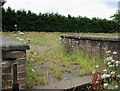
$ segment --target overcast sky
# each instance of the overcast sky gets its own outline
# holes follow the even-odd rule
[[[31,10],[31,11],[36,13],[39,14],[39,12],[43,13],[47,12],[51,13],[52,12],[56,13],[57,12],[60,14],[67,16],[69,14],[73,16],[85,16],[90,18],[93,17],[105,18],[109,19],[110,16],[114,14],[115,14],[116,10],[118,10],[118,1],[120,1],[120,0],[6,0],[7,2],[4,6],[6,9],[9,5],[12,9],[18,10],[20,9]]]

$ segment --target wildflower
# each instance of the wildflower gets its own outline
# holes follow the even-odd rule
[[[109,74],[107,74],[106,77],[108,78],[112,75]]]
[[[116,84],[115,89],[118,89],[118,85],[117,86]]]
[[[108,66],[109,68],[114,67],[114,65],[110,65]]]
[[[80,42],[76,41],[77,44]]]
[[[119,64],[120,62],[118,61],[116,61],[115,64]]]
[[[38,54],[37,57],[38,58],[39,58]]]
[[[20,33],[20,31],[17,32]]]
[[[109,74],[114,75],[116,73],[113,71]]]
[[[13,25],[16,27],[17,27],[17,24]]]
[[[98,81],[97,79],[96,84],[100,82]]]
[[[108,53],[106,54],[111,53],[111,50],[105,52]]]
[[[15,37],[17,34],[14,34]]]
[[[103,79],[107,78],[107,74],[104,74],[100,77]]]
[[[96,68],[99,68],[99,65],[96,65]]]
[[[112,57],[108,57],[107,56],[106,61],[110,61],[114,58]]]
[[[33,60],[35,59],[31,58],[29,59]]]
[[[118,54],[116,53],[118,52],[113,52],[114,55]]]
[[[62,40],[61,36],[59,39],[60,40]]]
[[[73,45],[72,48],[74,47]]]
[[[103,87],[104,85],[104,88],[106,88],[108,87],[108,83],[104,83]]]
[[[22,32],[18,33],[21,35],[24,35],[24,33]]]
[[[112,62],[108,62],[107,65],[110,65],[111,63]]]
[[[33,72],[35,72],[35,70],[33,69],[30,70]]]
[[[33,53],[36,55],[38,55],[38,53]]]
[[[104,69],[103,72],[107,72],[107,69]]]
[[[24,39],[17,37],[15,38],[18,39],[20,41],[24,40]]]
[[[25,42],[24,42],[25,44],[27,43]]]
[[[110,61],[114,63],[115,61],[116,60],[112,60]]]
[[[30,46],[30,50],[32,47],[33,46]]]
[[[116,78],[120,78],[120,74],[116,76],[118,77]]]
[[[94,71],[93,69],[92,74],[95,74],[95,70]]]
[[[120,65],[118,64],[114,65],[117,67]]]
[[[30,40],[30,38],[26,38],[26,40]]]

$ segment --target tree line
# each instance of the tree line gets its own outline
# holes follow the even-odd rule
[[[119,32],[119,25],[118,18],[120,19],[119,13],[118,12],[111,17],[113,18],[112,20],[102,19],[94,17],[92,19],[85,17],[80,16],[76,17],[69,15],[67,17],[59,14],[57,13],[41,13],[37,14],[32,12],[29,10],[27,11],[23,10],[19,10],[15,11],[15,10],[9,7],[6,9],[2,8],[2,27],[3,31],[30,31],[47,32],[92,32],[97,33],[102,32],[104,33]]]

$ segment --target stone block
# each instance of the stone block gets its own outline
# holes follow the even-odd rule
[[[2,55],[3,59],[18,58],[25,58],[26,56],[26,52],[24,51],[2,51]]]
[[[5,81],[9,80],[13,80],[13,76],[12,73],[4,73],[6,74],[2,74],[2,80]]]
[[[12,88],[12,81],[2,81],[2,88],[4,89],[8,89]]]
[[[18,79],[21,78],[25,78],[26,74],[26,72],[24,72],[16,74],[18,75]]]
[[[18,70],[17,68],[18,73],[25,72],[26,70],[26,69],[25,65],[22,65],[18,66]]]
[[[11,73],[12,71],[11,72],[11,67],[10,66],[8,67],[3,67],[2,69],[2,73]]]

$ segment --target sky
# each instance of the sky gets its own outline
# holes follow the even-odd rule
[[[116,12],[118,9],[118,1],[120,1],[120,0],[5,0],[7,1],[5,5],[3,6],[6,8],[10,6],[13,9],[18,10],[23,9],[27,11],[28,10],[30,10],[35,13],[39,14],[40,13],[48,13],[46,12],[51,13],[58,13],[62,15],[67,16],[69,13],[71,16],[75,16],[75,17],[79,16],[83,16],[83,17],[85,16],[90,18],[95,17],[110,19],[109,17],[116,13]]]

